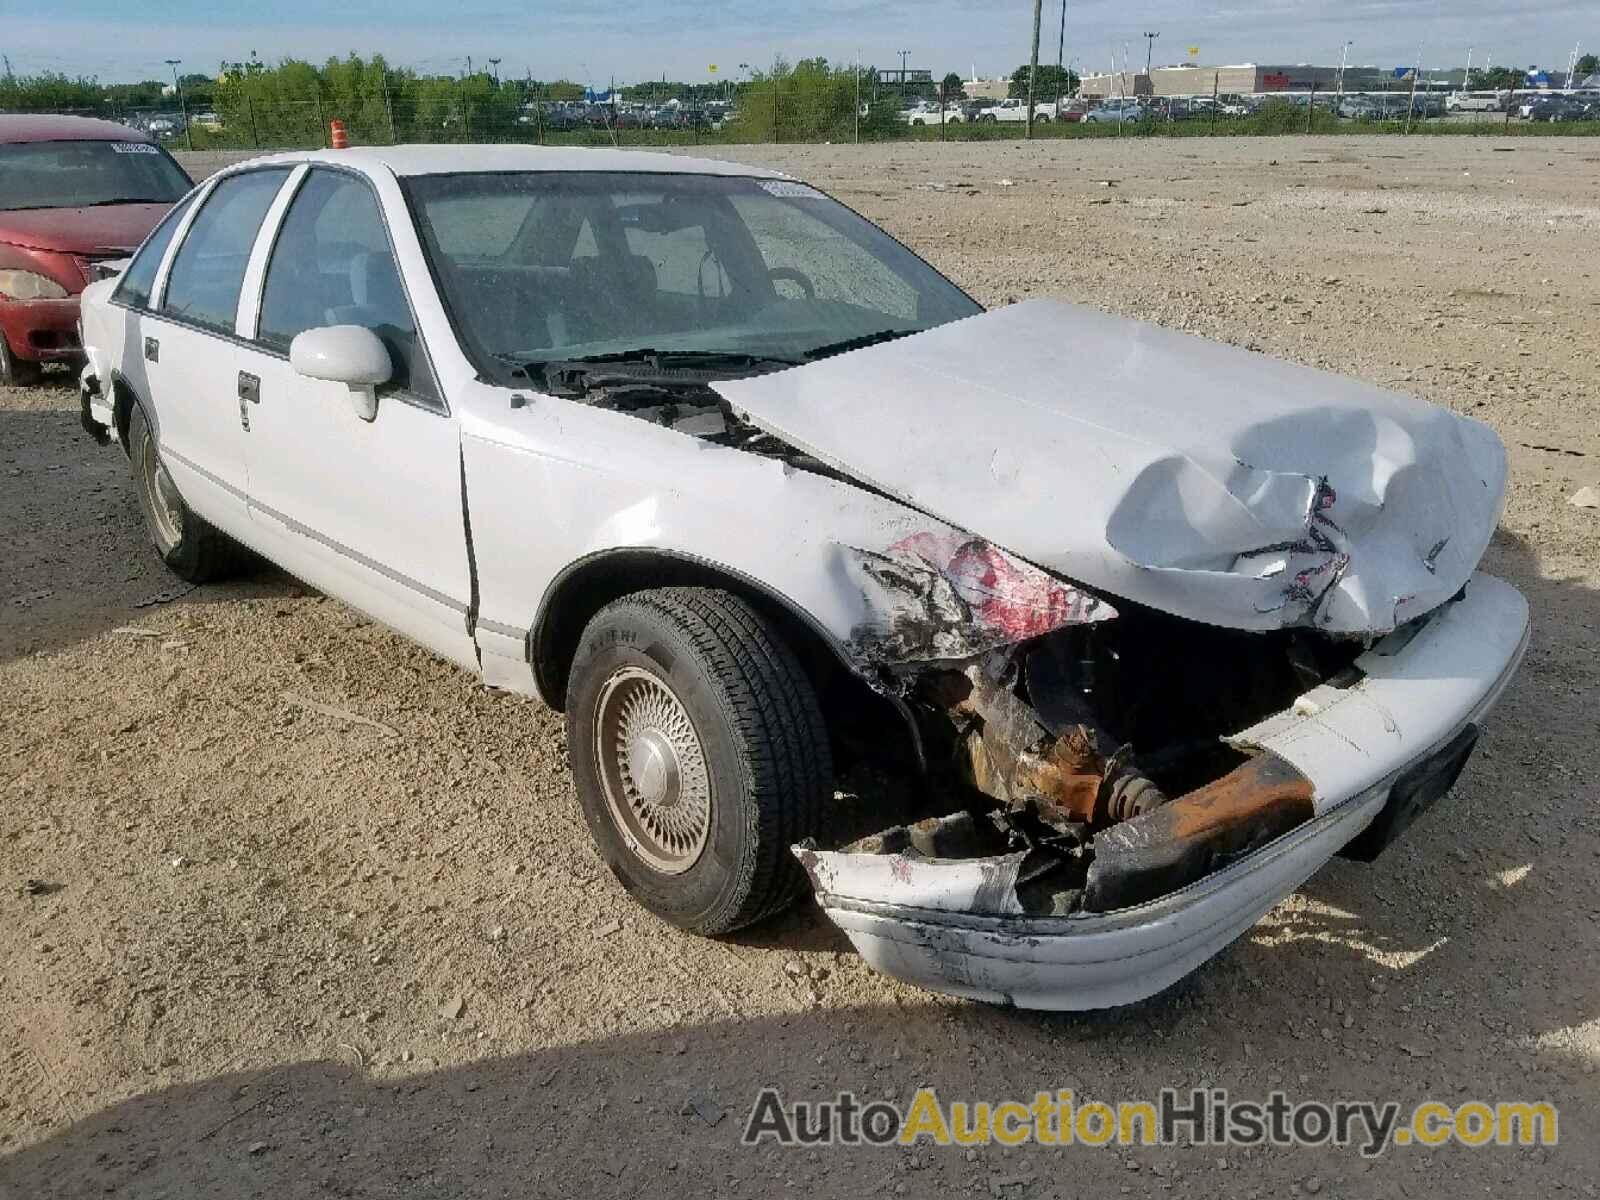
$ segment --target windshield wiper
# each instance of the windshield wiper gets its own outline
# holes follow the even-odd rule
[[[812,348],[805,353],[805,360],[811,361],[898,339],[922,331],[918,329],[884,329],[874,332],[865,334]]]
[[[553,391],[581,392],[603,380],[623,379],[640,382],[682,383],[684,378],[683,372],[704,373],[707,379],[761,372],[800,364],[801,360],[735,351],[661,350],[652,347],[633,350],[549,360],[515,360],[518,367]]]

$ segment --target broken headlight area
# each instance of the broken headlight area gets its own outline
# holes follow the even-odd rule
[[[917,718],[932,779],[923,810],[895,810],[899,823],[839,843],[831,865],[885,863],[885,886],[904,903],[923,903],[907,895],[951,886],[945,901],[980,905],[966,911],[1047,915],[1111,911],[1165,896],[1258,849],[1314,816],[1311,780],[1274,754],[1231,745],[1231,735],[1287,708],[1318,683],[1350,683],[1361,644],[1302,630],[1264,634],[1224,630],[1125,604],[1115,618],[1070,622],[1039,636],[965,659],[900,665],[895,682]]]

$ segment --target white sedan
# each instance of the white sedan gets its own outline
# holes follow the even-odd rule
[[[483,678],[565,710],[577,795],[603,857],[642,906],[679,926],[712,935],[762,920],[810,887],[868,960],[895,975],[953,994],[1051,1009],[1125,1004],[1164,988],[1215,953],[1336,854],[1369,859],[1449,789],[1525,647],[1528,619],[1522,596],[1476,568],[1500,515],[1507,466],[1498,438],[1478,422],[1347,379],[1051,300],[989,311],[862,217],[797,180],[736,164],[628,152],[507,147],[397,147],[269,156],[218,173],[178,205],[119,276],[84,292],[84,422],[128,451],[151,538],[173,572],[199,582],[235,569],[245,546]]]

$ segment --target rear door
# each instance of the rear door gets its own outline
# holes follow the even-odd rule
[[[241,349],[235,331],[244,275],[265,217],[292,168],[282,167],[247,171],[222,178],[206,194],[184,230],[159,286],[159,301],[141,321],[140,345],[129,349],[142,355],[150,400],[153,405],[162,459],[189,504],[224,530],[237,535],[246,522],[246,469],[237,382]]]
[[[317,165],[300,179],[274,236],[258,247],[247,292],[259,281],[259,302],[240,317],[249,422],[246,438],[251,521],[282,565],[469,669],[476,669],[476,654],[468,626],[472,582],[465,533],[458,423],[444,403],[400,275],[379,200],[369,181],[357,172]],[[354,324],[372,329],[389,350],[395,375],[380,389],[375,420],[361,419],[346,385],[302,377],[287,360],[293,338],[307,329]]]

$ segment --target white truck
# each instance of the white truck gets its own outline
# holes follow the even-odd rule
[[[997,123],[1025,123],[1027,119],[1027,102],[1021,98],[1007,98],[980,110],[976,119],[980,122]],[[1034,109],[1036,122],[1048,122],[1056,118],[1056,102],[1035,102]]]

